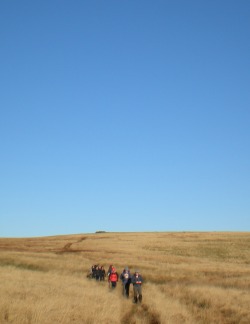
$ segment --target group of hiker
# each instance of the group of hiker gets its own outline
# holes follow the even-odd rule
[[[122,289],[123,287],[122,293],[124,297],[129,298],[130,284],[134,285],[133,286],[133,303],[142,303],[142,285],[143,279],[138,269],[132,275],[127,265],[123,270],[120,276],[113,265],[110,265],[107,274],[103,266],[94,265],[91,267],[91,271],[89,277],[97,280],[98,281],[104,281],[106,276],[109,284],[110,289],[115,289],[120,278],[122,285]]]
[[[91,276],[91,278],[95,278],[98,282],[98,280],[100,281],[104,281],[106,274],[105,270],[103,266],[95,265],[94,264],[91,268],[90,278]]]

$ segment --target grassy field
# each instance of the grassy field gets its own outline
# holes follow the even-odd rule
[[[220,233],[216,232],[198,233],[194,232],[178,233],[158,232],[160,233],[102,233],[33,238],[12,239],[0,238],[0,323],[103,323],[149,323],[153,324],[162,323],[250,323],[250,233]],[[126,265],[133,271],[138,268],[144,278],[143,291],[143,301],[141,305],[132,304],[132,285],[129,299],[125,299],[122,295],[121,282],[113,292],[109,289],[107,280],[101,283],[86,277],[93,263],[103,265],[107,271],[109,264],[114,264],[119,274]]]

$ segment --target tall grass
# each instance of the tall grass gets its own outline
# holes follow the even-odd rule
[[[0,281],[1,285],[0,304],[0,323],[132,323],[250,323],[250,233],[99,233],[22,239],[0,239]],[[99,282],[86,278],[92,264],[104,265],[106,271],[110,264],[114,264],[120,274],[126,265],[133,271],[138,268],[144,278],[143,291],[143,303],[135,306],[132,302],[132,286],[129,299],[124,299],[121,292],[121,282],[113,292],[109,289],[107,281]]]

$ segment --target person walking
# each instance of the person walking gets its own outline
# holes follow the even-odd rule
[[[99,265],[98,265],[96,269],[96,274],[95,275],[96,281],[100,281],[101,269]]]
[[[97,269],[98,265],[93,265],[92,268],[92,278],[96,278]]]
[[[106,273],[105,274],[105,270],[103,266],[101,266],[100,269],[100,281],[104,281]]]
[[[108,269],[107,274],[108,277],[111,273],[113,266],[112,264],[111,264]]]
[[[131,281],[133,285],[134,299],[134,303],[137,303],[139,301],[141,304],[142,300],[142,285],[143,279],[140,273],[139,274],[139,270],[136,270],[133,276],[132,275]]]
[[[125,267],[123,271],[120,276],[121,282],[122,280],[123,290],[123,296],[129,298],[129,290],[131,281],[131,277],[132,277],[129,269],[127,268],[129,267]]]
[[[119,276],[115,268],[113,267],[112,266],[111,273],[109,275],[108,280],[109,284],[112,289],[116,288],[117,283],[119,279]]]

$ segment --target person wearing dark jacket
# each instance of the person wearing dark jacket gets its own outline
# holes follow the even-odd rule
[[[100,266],[98,265],[96,269],[95,277],[98,282],[100,280],[101,270]]]
[[[100,269],[100,281],[104,281],[106,273],[105,274],[105,270],[103,266],[101,266]]]
[[[108,269],[107,274],[108,277],[111,273],[113,266],[112,264],[111,264]]]
[[[98,266],[97,265],[93,265],[92,268],[92,278],[96,278],[97,268]]]
[[[142,300],[142,287],[141,287],[143,280],[141,275],[137,269],[131,279],[131,281],[133,285],[134,297],[134,303],[137,303],[139,301],[141,304]]]
[[[129,269],[127,268],[129,267],[125,267],[123,271],[120,276],[121,282],[122,280],[123,288],[123,296],[127,297],[128,299],[129,297],[129,291],[131,280],[131,274]]]

